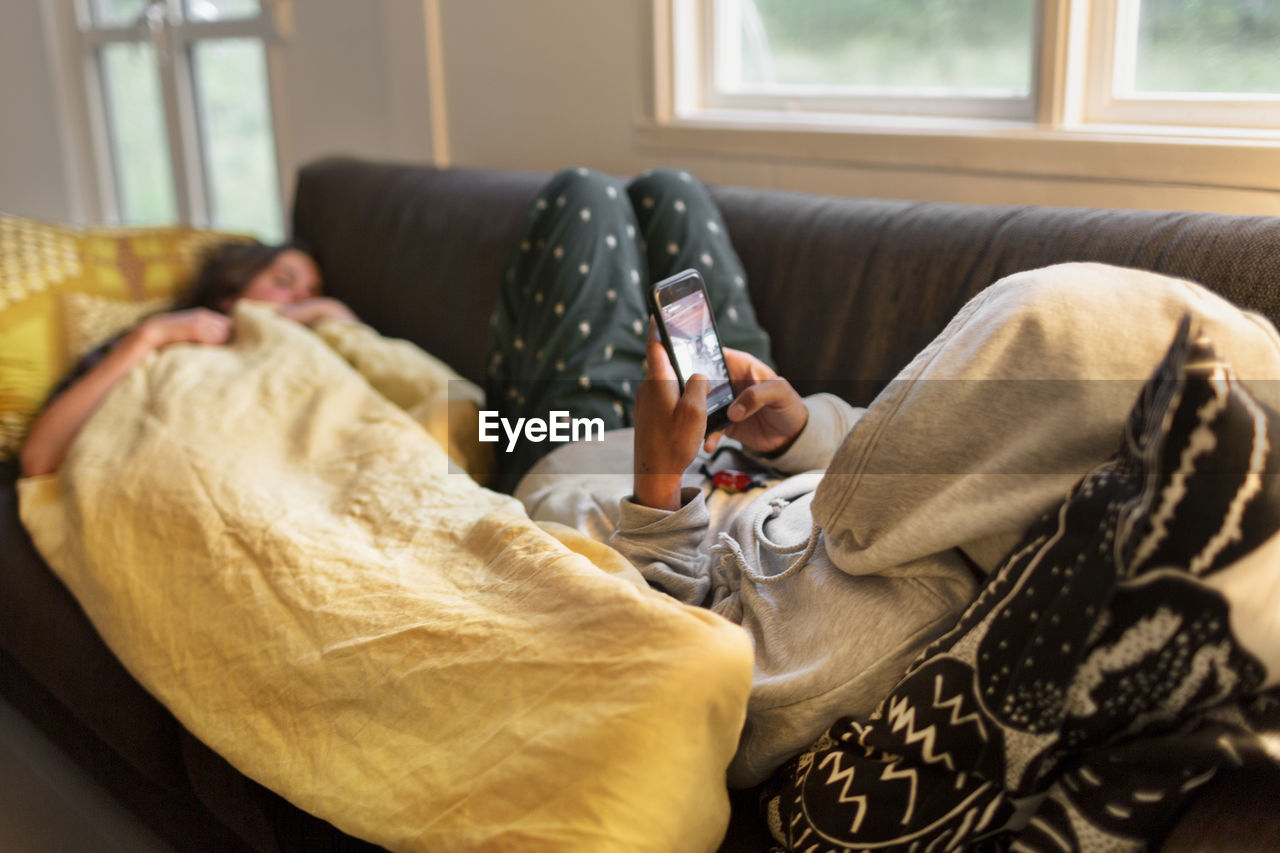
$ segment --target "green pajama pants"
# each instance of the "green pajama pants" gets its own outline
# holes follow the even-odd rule
[[[647,286],[686,268],[697,268],[704,277],[723,343],[770,361],[768,336],[758,325],[748,294],[744,272],[719,213],[703,185],[685,170],[653,169],[627,183],[581,167],[558,172],[540,192],[527,214],[526,226],[509,259],[491,324],[486,377],[487,406],[513,425],[517,418],[549,418],[552,411],[565,411],[571,419],[601,419],[606,430],[630,426],[636,388],[643,377],[648,318]],[[499,442],[499,489],[510,493],[529,467],[558,445],[521,439],[509,453],[505,435]]]

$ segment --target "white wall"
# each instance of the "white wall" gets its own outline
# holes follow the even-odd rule
[[[543,169],[580,164],[621,174],[646,163],[645,155],[634,147],[632,128],[642,94],[638,88],[644,77],[647,3],[642,0],[505,0],[440,0],[444,52],[443,73],[448,105],[448,135],[451,158],[457,164]]]
[[[0,173],[0,211],[62,221],[70,217],[69,188],[64,174],[56,98],[50,74],[40,11],[36,0],[9,0],[0,6]]]
[[[294,166],[331,154],[423,162],[432,160],[431,132],[428,101],[424,7],[421,0],[294,0],[296,31],[281,47],[286,79],[285,121],[288,155]]]

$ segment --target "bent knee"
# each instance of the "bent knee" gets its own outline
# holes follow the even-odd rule
[[[574,200],[583,201],[605,199],[616,199],[621,191],[621,183],[617,178],[596,170],[580,166],[563,168],[554,175],[545,186],[544,195],[550,203],[562,206]]]
[[[693,194],[706,195],[706,190],[703,184],[687,170],[664,167],[656,167],[644,171],[635,177],[627,186],[627,191],[634,205],[647,207],[671,197],[687,197]]]
[[[659,192],[677,188],[686,189],[691,186],[701,187],[702,183],[687,170],[664,167],[655,167],[646,170],[635,176],[629,185],[629,189],[638,189]]]

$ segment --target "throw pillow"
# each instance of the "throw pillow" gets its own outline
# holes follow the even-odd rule
[[[148,303],[148,308],[169,299],[183,290],[206,248],[229,239],[246,239],[239,235],[181,226],[138,228],[74,228],[0,214],[0,460],[16,455],[30,422],[62,374],[74,364],[76,352],[84,344],[78,334],[73,341],[69,336],[66,297],[75,294],[120,302]]]
[[[143,318],[164,309],[173,302],[169,297],[139,301],[111,299],[83,293],[70,292],[63,295],[62,303],[67,359],[72,366],[86,354],[134,325]]]

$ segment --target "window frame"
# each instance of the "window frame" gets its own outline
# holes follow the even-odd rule
[[[1114,89],[1117,32],[1126,25],[1116,20],[1135,0],[1035,0],[1036,39],[1030,106],[1002,114],[994,110],[982,115],[965,104],[932,110],[903,108],[940,106],[927,99],[870,99],[865,103],[822,102],[823,109],[804,109],[781,98],[725,97],[714,92],[714,0],[654,0],[656,85],[655,121],[675,126],[697,123],[726,127],[752,125],[765,128],[806,127],[840,128],[851,132],[889,130],[950,132],[1003,127],[1036,132],[1063,132],[1181,137],[1280,138],[1280,95],[1194,98],[1117,94]]]
[[[54,9],[62,69],[59,82],[74,106],[70,124],[78,131],[81,151],[68,159],[79,166],[83,201],[75,207],[86,208],[89,220],[124,223],[108,108],[109,97],[103,79],[100,49],[111,44],[151,43],[155,50],[177,223],[212,228],[211,179],[204,153],[207,142],[200,124],[195,75],[192,66],[192,49],[198,42],[220,39],[253,39],[262,44],[266,61],[266,97],[272,123],[273,156],[276,169],[275,193],[282,231],[288,229],[284,204],[286,182],[294,165],[288,160],[287,129],[282,109],[284,72],[279,44],[292,30],[292,0],[261,0],[261,12],[255,16],[212,20],[188,20],[181,0],[156,0],[153,6],[164,11],[165,25],[152,30],[145,21],[146,11],[133,25],[108,25],[95,22],[91,0],[59,0]]]
[[[696,34],[696,0],[650,0],[651,66],[645,106],[634,122],[634,145],[648,157],[702,157],[706,174],[717,175],[720,163],[751,163],[768,185],[815,192],[939,200],[1199,209],[1280,215],[1280,135],[1271,130],[1229,130],[1207,127],[1086,124],[1082,69],[1089,60],[1080,31],[1090,25],[1089,0],[1044,0],[1035,117],[1030,123],[875,115],[825,115],[788,112],[708,110],[701,104],[689,63],[701,62],[691,35]],[[741,170],[726,166],[731,179],[741,183]],[[901,181],[908,185],[899,191],[887,187]]]

